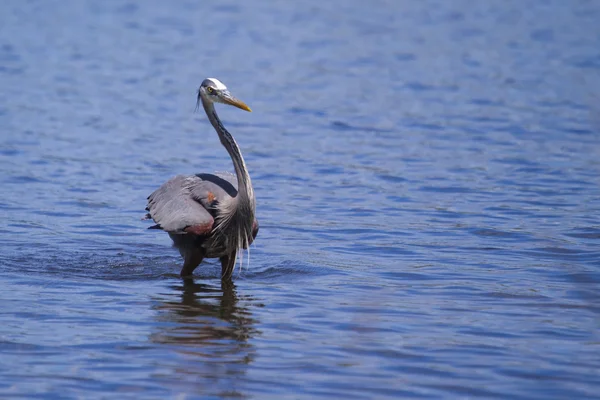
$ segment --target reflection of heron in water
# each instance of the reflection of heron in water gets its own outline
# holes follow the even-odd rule
[[[255,321],[252,317],[248,308],[240,305],[234,284],[223,280],[220,288],[205,284],[195,282],[190,279],[182,281],[183,285],[174,287],[178,290],[182,290],[180,301],[164,301],[157,308],[160,321],[170,323],[151,336],[151,341],[164,344],[175,344],[198,347],[211,346],[217,346],[219,352],[223,350],[229,354],[238,352],[246,359],[249,350],[246,341],[258,332],[254,327]],[[246,298],[242,300],[251,300],[251,298]],[[230,347],[225,349],[221,346]]]
[[[220,258],[222,269],[222,279],[229,280],[234,268],[238,251],[249,248],[258,233],[258,223],[255,217],[255,197],[251,181],[241,152],[233,136],[225,129],[215,110],[214,103],[221,103],[231,105],[247,111],[251,111],[247,105],[230,94],[225,85],[215,78],[206,78],[198,89],[197,106],[201,103],[222,144],[231,157],[236,175],[228,173],[200,174],[187,176],[179,175],[170,179],[148,197],[147,219],[152,218],[156,223],[152,228],[167,231],[184,260],[181,276],[190,276],[204,258]]]

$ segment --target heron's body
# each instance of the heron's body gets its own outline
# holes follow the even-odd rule
[[[222,278],[229,279],[233,270],[238,250],[249,248],[258,232],[258,223],[255,218],[255,197],[245,163],[237,144],[221,123],[214,109],[213,102],[224,102],[249,111],[245,104],[231,96],[224,85],[214,78],[205,80],[199,90],[198,101],[202,103],[209,119],[217,131],[221,142],[230,154],[236,171],[236,175],[229,173],[182,175],[175,176],[166,182],[148,197],[147,216],[156,222],[152,229],[161,229],[167,232],[180,252],[184,260],[181,276],[190,276],[204,258],[219,258],[222,265]]]

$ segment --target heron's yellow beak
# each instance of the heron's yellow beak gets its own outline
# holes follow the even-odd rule
[[[247,105],[242,101],[230,95],[228,95],[222,97],[223,102],[227,104],[231,105],[246,111],[250,112],[252,111],[248,105]]]

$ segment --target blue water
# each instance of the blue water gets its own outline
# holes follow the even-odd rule
[[[599,398],[600,386],[600,1],[553,0],[305,1],[23,1],[11,0],[1,3],[0,26],[0,398],[178,398],[332,399],[437,398],[572,399]],[[232,170],[231,162],[202,112],[194,114],[196,88],[205,77],[217,77],[254,110],[253,114],[222,106],[217,110],[242,147],[254,184],[261,230],[242,271],[234,274],[235,287],[220,287],[220,266],[213,259],[199,268],[192,283],[178,279],[181,260],[164,232],[148,231],[143,217],[146,197],[173,174]]]

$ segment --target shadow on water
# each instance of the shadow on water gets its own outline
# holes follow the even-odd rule
[[[240,299],[237,294],[235,284],[228,282],[221,282],[220,288],[206,283],[197,283],[192,279],[187,279],[172,288],[181,292],[180,299],[176,301],[164,301],[155,308],[159,311],[159,318],[163,329],[152,336],[152,342],[167,344],[183,344],[193,346],[201,346],[205,343],[213,343],[220,340],[233,340],[236,345],[244,346],[247,340],[259,332],[253,327],[256,323],[251,314],[248,307],[240,305]],[[251,301],[250,296],[243,296],[242,301]]]
[[[244,375],[255,358],[256,349],[247,341],[260,333],[255,327],[258,323],[250,311],[251,306],[259,306],[251,296],[239,296],[235,284],[221,282],[220,286],[196,282],[190,279],[172,286],[171,300],[162,298],[154,308],[157,312],[155,332],[151,334],[149,340],[153,343],[167,346],[178,355],[175,370],[181,380],[186,381],[195,386],[205,379],[234,382]]]

